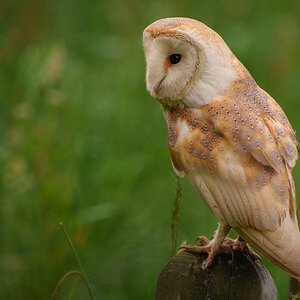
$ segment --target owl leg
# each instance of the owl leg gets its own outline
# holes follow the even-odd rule
[[[216,254],[223,252],[227,253],[231,253],[232,251],[230,247],[224,244],[223,243],[223,242],[231,228],[229,225],[226,225],[219,223],[217,230],[212,240],[208,240],[208,239],[202,236],[196,239],[201,242],[201,246],[191,246],[183,245],[179,248],[182,248],[190,252],[197,253],[208,253],[208,257],[207,258],[203,263],[202,265],[202,269],[206,269],[212,262]]]

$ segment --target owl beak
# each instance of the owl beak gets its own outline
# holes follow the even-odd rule
[[[161,88],[161,85],[165,78],[165,76],[155,85],[154,90],[155,94],[158,95]]]

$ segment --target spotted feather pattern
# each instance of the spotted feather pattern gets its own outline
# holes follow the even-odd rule
[[[266,93],[257,87],[253,89],[254,84],[250,85],[252,89],[247,89],[248,85],[238,82],[235,88],[240,89],[244,84],[244,93],[239,93],[239,97],[228,97],[198,108],[188,108],[177,110],[173,110],[169,117],[168,145],[173,164],[178,171],[187,175],[200,193],[208,205],[221,222],[236,227],[250,227],[261,230],[271,230],[280,225],[288,211],[292,220],[296,220],[296,204],[293,179],[291,173],[291,169],[294,165],[297,158],[297,143],[294,132],[288,120],[278,104]]]

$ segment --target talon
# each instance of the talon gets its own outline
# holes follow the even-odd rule
[[[202,265],[202,269],[204,270],[209,267],[212,263],[215,256],[219,253],[223,251],[225,252],[229,252],[227,248],[222,246],[218,246],[214,244],[213,243],[213,242],[209,240],[205,237],[201,236],[196,239],[196,241],[200,241],[201,245],[193,246],[182,245],[179,249],[184,249],[189,252],[198,254],[203,253],[207,253],[208,255],[207,259],[203,261]]]
[[[190,246],[183,243],[180,248],[192,253],[197,253],[195,254],[203,253],[207,253],[208,255],[207,259],[203,261],[202,265],[202,269],[204,270],[208,268],[212,263],[214,259],[215,256],[220,253],[224,253],[231,254],[233,259],[234,255],[233,248],[243,249],[244,252],[245,250],[245,243],[241,244],[238,244],[242,242],[237,242],[231,239],[225,239],[221,244],[217,243],[213,240],[209,240],[205,237],[203,236],[199,236],[196,240],[196,242],[200,241],[201,245],[196,245]],[[247,248],[249,252],[251,250]]]
[[[203,271],[204,270],[212,264],[214,258],[220,251],[219,249],[215,249],[211,247],[211,251],[208,254],[208,255],[207,259],[203,262],[202,267]]]
[[[201,267],[203,271],[204,270],[208,268],[207,267],[210,265],[207,263],[207,260],[204,260]]]
[[[184,240],[179,248],[180,249],[187,245],[187,241],[185,239],[185,242]]]
[[[248,257],[255,261],[257,260],[262,264],[263,264],[262,260],[259,255],[249,248],[245,241],[238,239],[234,240],[230,239],[226,239],[223,244],[231,249],[235,251],[238,251],[246,253]]]
[[[234,253],[232,247],[223,242],[221,246],[220,245],[220,250],[221,248],[222,252],[227,253],[232,255],[232,259],[234,257]]]
[[[202,246],[208,245],[210,243],[210,239],[209,241],[205,236],[200,236],[195,240],[195,244],[196,243],[199,241]]]
[[[247,247],[249,252],[249,254],[248,254],[252,259],[256,261],[257,260],[259,261],[262,266],[263,264],[263,262],[260,256],[250,249],[248,247],[247,245]]]

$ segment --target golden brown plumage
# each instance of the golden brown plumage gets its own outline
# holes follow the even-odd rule
[[[171,48],[165,55],[167,61],[171,53],[178,51],[177,40],[183,39],[183,43],[189,43],[198,50],[197,56],[192,50],[186,60],[193,58],[194,67],[191,67],[190,76],[178,92],[176,84],[163,87],[164,81],[171,82],[173,76],[177,80],[180,64],[166,66],[164,60],[164,69],[157,76],[159,84],[158,90],[153,91],[156,82],[147,82],[148,89],[161,102],[168,124],[168,147],[174,168],[179,175],[187,176],[220,223],[216,236],[212,243],[216,250],[221,244],[230,227],[235,229],[247,242],[275,264],[299,280],[300,276],[300,235],[297,222],[295,190],[292,171],[298,155],[296,146],[297,142],[293,129],[281,108],[266,92],[260,89],[244,66],[238,61],[221,38],[213,31],[201,23],[194,20],[181,18],[159,20],[146,28],[144,40],[148,65],[148,81],[155,81],[153,61],[149,44],[159,38],[158,43],[164,43],[163,38],[169,43],[173,37]],[[218,68],[224,68],[224,73],[220,73]],[[166,95],[167,88],[170,89],[170,96]],[[163,50],[165,44],[157,44]],[[193,65],[189,60],[185,66]],[[159,89],[163,89],[161,96]]]

